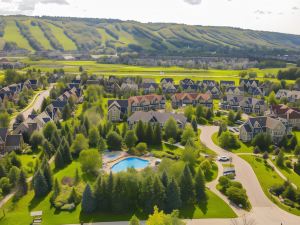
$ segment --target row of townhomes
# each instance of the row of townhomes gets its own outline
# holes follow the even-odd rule
[[[49,105],[48,105],[44,111],[39,114],[31,114],[21,123],[20,124],[16,123],[13,125],[13,134],[16,135],[25,135],[29,136],[35,131],[41,130],[44,126],[47,123],[51,121],[56,121],[60,119],[61,117],[63,108],[66,106],[70,98],[72,98],[75,103],[80,103],[84,100],[82,95],[83,93],[81,88],[78,88],[74,87],[74,83],[71,83],[67,89],[55,100]]]
[[[29,89],[36,90],[40,87],[38,80],[35,80],[31,79],[33,80],[28,80],[24,82],[20,83],[17,83],[9,85],[0,89],[0,102],[2,102],[6,99],[13,102],[17,102],[18,100],[19,95],[24,89],[25,88]]]
[[[244,142],[250,142],[255,136],[256,135],[260,133],[266,133],[270,135],[274,143],[279,143],[285,135],[289,135],[291,131],[291,127],[288,125],[287,120],[280,118],[274,118],[270,116],[263,116],[259,117],[249,118],[247,122],[243,124],[240,128],[240,139]]]
[[[293,128],[300,129],[300,109],[287,106],[287,105],[280,104],[278,105],[271,105],[268,111],[265,112],[265,116],[260,117],[250,118],[245,124],[241,126],[240,131],[240,139],[245,142],[248,142],[252,140],[256,134],[261,133],[268,133],[272,138],[275,144],[276,143],[280,142],[285,135],[290,135]]]
[[[235,86],[236,85],[234,81],[220,81],[219,83],[214,80],[193,81],[192,79],[185,78],[187,79],[180,80],[179,84],[175,84],[174,79],[172,78],[164,78],[158,83],[151,79],[122,78],[118,78],[114,76],[110,76],[109,78],[100,77],[91,77],[87,80],[86,85],[103,85],[106,92],[111,93],[120,93],[120,95],[127,93],[132,93],[136,95],[138,93],[147,95],[148,94],[152,94],[154,93],[168,95],[172,95],[176,93],[202,93],[211,95],[215,99],[219,99],[226,94],[234,94],[245,95],[253,97],[263,97],[265,93],[263,85],[260,85],[258,80],[253,80],[241,79],[239,85]]]
[[[23,139],[21,134],[10,134],[8,128],[0,128],[0,154],[2,155],[6,153],[4,152],[10,152],[12,151],[21,149],[23,145]]]
[[[134,96],[130,97],[126,100],[108,100],[108,118],[110,121],[117,122],[121,121],[129,115],[135,112],[144,111],[144,112],[165,110],[166,98],[164,95],[150,94],[151,95],[138,96]],[[201,105],[208,108],[213,108],[213,101],[212,96],[208,94],[194,93],[177,93],[171,96],[172,105],[174,108],[178,108],[190,105],[196,106]]]
[[[280,89],[276,94],[276,98],[281,100],[285,99],[289,102],[298,102],[300,99],[300,91],[296,90],[290,90]]]
[[[243,112],[247,114],[250,114],[263,115],[266,110],[267,110],[267,106],[266,102],[262,99],[255,98],[251,97],[246,97],[242,95],[228,95],[223,97],[220,101],[220,108],[224,110],[230,110],[237,111],[241,110]]]

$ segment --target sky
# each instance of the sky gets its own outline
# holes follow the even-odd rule
[[[272,31],[295,34],[300,34],[300,0],[0,0],[0,15],[13,15],[18,14],[40,16],[44,15],[53,16],[87,17],[100,18],[108,18],[126,20],[133,20],[143,22],[164,22],[181,23],[193,25],[226,26],[258,30]]]

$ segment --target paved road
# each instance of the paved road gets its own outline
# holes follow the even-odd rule
[[[232,157],[236,170],[236,179],[242,183],[247,192],[250,201],[253,208],[249,214],[249,218],[253,218],[256,222],[257,225],[280,225],[281,223],[284,225],[300,225],[300,217],[290,214],[283,210],[278,207],[267,198],[264,193],[254,172],[249,164],[245,161],[236,155],[225,150],[214,144],[211,137],[214,133],[218,131],[218,127],[214,126],[202,126],[201,129],[202,131],[200,136],[201,142],[206,145],[206,146],[220,155],[224,155]],[[219,221],[215,224],[228,224],[228,220],[222,222]],[[190,224],[196,224],[195,222]]]
[[[32,110],[36,110],[36,111],[40,109],[42,105],[43,100],[49,96],[50,95],[50,91],[53,87],[53,84],[51,84],[48,89],[45,90],[35,95],[33,99],[26,108],[21,111],[20,113],[22,113],[25,119],[29,116],[32,111]],[[12,118],[10,122],[10,126],[8,127],[12,128],[16,118],[15,116],[14,118]]]

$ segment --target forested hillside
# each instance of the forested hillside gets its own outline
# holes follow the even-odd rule
[[[113,54],[125,52],[130,52],[154,54],[183,55],[234,55],[259,54],[262,52],[270,54],[286,53],[291,52],[300,52],[300,36],[287,34],[247,30],[224,27],[215,27],[193,26],[178,24],[140,23],[132,21],[128,21],[97,19],[46,17],[8,16],[6,17],[0,17],[0,50],[8,51],[19,50],[28,50],[29,52],[46,51],[78,51],[89,52],[95,54]]]

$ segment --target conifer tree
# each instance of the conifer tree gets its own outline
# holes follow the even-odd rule
[[[4,166],[1,164],[0,165],[0,180],[2,177],[6,177],[7,175],[7,173]]]
[[[197,202],[199,203],[204,200],[205,200],[206,196],[205,191],[205,179],[202,171],[201,168],[199,168],[195,176],[195,193]]]
[[[144,212],[149,213],[147,214],[152,213],[153,209],[153,197],[154,193],[153,186],[153,181],[151,176],[145,178],[142,184],[141,188],[140,199],[142,204],[141,207],[143,208]]]
[[[44,150],[48,158],[50,158],[54,153],[54,149],[51,143],[47,140],[45,140],[43,146],[44,146]]]
[[[123,201],[124,201],[122,197],[123,187],[121,180],[119,177],[117,177],[114,187],[112,191],[112,210],[115,212],[120,213],[122,211],[123,207]]]
[[[42,197],[46,195],[47,195],[48,191],[49,191],[49,187],[48,187],[47,183],[43,174],[39,169],[34,176],[33,181],[33,188],[36,197]]]
[[[92,213],[96,208],[95,199],[91,188],[89,184],[87,184],[82,195],[82,199],[81,206],[83,212],[86,213]]]
[[[146,127],[146,131],[145,140],[148,146],[149,146],[153,145],[154,135],[152,125],[149,123]]]
[[[107,191],[109,191],[105,194],[107,194],[107,199],[108,203],[107,206],[110,211],[112,208],[112,193],[111,193],[114,187],[114,178],[111,170],[110,173],[110,174],[108,178],[107,187]]]
[[[165,208],[167,213],[171,213],[172,211],[176,209],[180,209],[182,203],[180,195],[180,190],[175,179],[173,178],[169,184],[166,191],[166,206]]]
[[[96,148],[98,145],[100,138],[100,137],[99,133],[95,127],[94,127],[90,129],[89,136],[89,144],[90,148]]]
[[[59,149],[56,154],[55,157],[55,167],[56,169],[60,169],[64,167],[64,161],[62,157],[61,150]]]
[[[24,171],[22,169],[19,176],[18,184],[17,189],[18,187],[18,194],[19,196],[23,196],[27,194],[28,190],[28,186],[26,178],[26,175]]]
[[[52,195],[50,199],[51,203],[53,204],[55,200],[60,193],[61,192],[61,188],[59,183],[57,179],[55,179],[53,187],[53,190]]]
[[[130,220],[129,223],[129,225],[140,225],[140,220],[134,215],[133,215]]]
[[[80,177],[78,169],[76,169],[75,173],[74,182],[76,186],[80,181]]]
[[[195,197],[194,192],[194,186],[191,172],[188,166],[186,165],[181,176],[180,181],[180,186],[181,198],[182,202],[184,205],[188,204],[193,203],[194,197]]]
[[[169,183],[169,179],[167,174],[165,170],[164,170],[161,176],[161,180],[163,185],[164,185],[164,186],[166,189]]]
[[[154,179],[153,190],[153,205],[157,206],[160,209],[165,209],[166,191],[164,186],[158,176]]]
[[[145,135],[144,130],[145,132],[144,127],[144,125],[142,121],[140,120],[137,124],[135,131],[136,133],[137,139],[138,137],[138,142],[145,142]]]
[[[49,189],[49,191],[51,191],[53,184],[53,175],[49,164],[46,158],[44,156],[42,163],[42,168],[41,168]]]
[[[99,140],[98,148],[100,152],[102,152],[106,150],[107,149],[107,145],[105,139],[102,137],[100,137]]]
[[[79,197],[74,187],[73,187],[69,197],[68,200],[69,203],[72,203],[77,204],[79,201]]]
[[[61,145],[61,153],[63,158],[64,164],[70,164],[72,161],[72,156],[70,151],[70,147],[66,139],[63,137]]]
[[[162,135],[161,128],[159,124],[157,124],[155,125],[154,134],[154,142],[156,146],[157,146],[161,145],[162,141]]]

